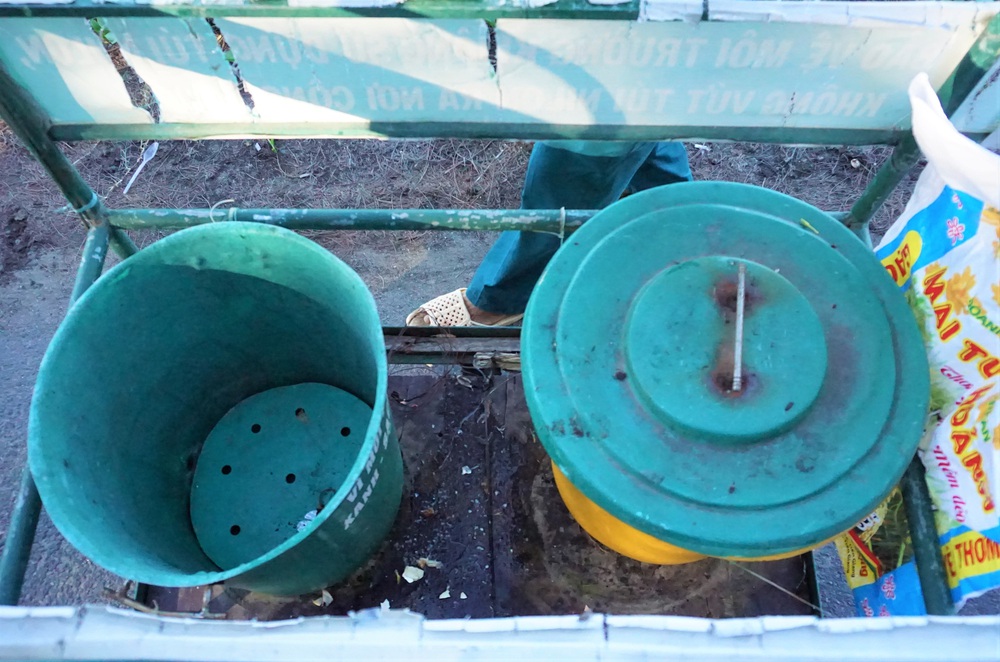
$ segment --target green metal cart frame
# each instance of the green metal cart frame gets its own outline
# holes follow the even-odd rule
[[[88,229],[71,303],[99,278],[109,246],[125,259],[138,250],[125,230],[180,228],[218,221],[254,221],[299,230],[516,230],[565,234],[573,231],[596,212],[587,210],[158,209],[108,208],[60,150],[58,141],[190,139],[240,137],[326,137],[659,140],[670,139],[737,140],[800,144],[882,144],[894,146],[892,155],[851,209],[833,214],[865,239],[869,220],[920,157],[902,113],[909,65],[891,49],[910,45],[919,53],[921,30],[931,25],[942,49],[922,63],[937,70],[942,104],[966,135],[979,139],[996,129],[1000,116],[996,82],[1000,52],[1000,16],[994,3],[773,2],[628,0],[614,4],[561,0],[546,3],[493,0],[410,0],[403,3],[240,1],[230,3],[70,1],[0,5],[0,115],[39,160]],[[70,65],[45,71],[32,30],[51,31],[53,41],[87,33],[89,19],[106,20],[118,37],[161,33],[170,39],[189,39],[200,47],[202,64],[176,69],[198,84],[226,82],[225,96],[252,88],[271,97],[302,97],[302,93],[268,89],[259,78],[277,75],[290,62],[273,56],[241,61],[253,39],[247,36],[241,49],[234,31],[276,24],[301,30],[311,22],[331,19],[364,21],[365,29],[392,18],[390,39],[427,25],[430,33],[414,33],[414,39],[443,37],[454,47],[482,49],[477,61],[470,56],[441,75],[452,80],[420,80],[417,76],[448,67],[435,63],[415,73],[401,65],[365,75],[401,76],[417,90],[442,91],[440,105],[381,100],[369,90],[372,113],[310,117],[312,107],[336,107],[336,100],[295,99],[307,108],[301,117],[269,117],[259,104],[231,117],[204,116],[185,122],[183,108],[172,118],[139,118],[138,109],[120,108],[115,117],[98,117],[59,98],[64,86],[79,100],[81,83],[124,98],[122,82],[70,80],[84,74]],[[822,106],[820,92],[809,92],[811,107],[798,116],[794,89],[790,106],[772,89],[772,109],[746,113],[752,94],[728,97],[736,110],[715,115],[697,108],[698,76],[713,70],[729,86],[745,75],[758,85],[803,84],[802,63],[793,61],[800,47],[813,54],[834,85],[853,80],[887,87],[884,94],[850,91]],[[620,95],[612,105],[602,102],[608,71],[630,64],[641,71],[654,57],[677,67],[698,64],[690,49],[727,41],[726,54],[682,77],[681,90],[659,91],[659,98],[689,98],[688,113],[638,107]],[[953,612],[921,463],[915,459],[901,482],[928,613],[946,615]],[[464,361],[480,350],[517,351],[517,329],[457,329],[445,348],[428,331],[386,327],[385,334],[394,362]],[[614,31],[621,26],[635,45],[642,34],[666,35],[652,46],[654,55],[616,55],[609,45],[602,61],[589,61],[557,50],[573,40],[556,38],[533,79],[505,78],[507,57],[533,65],[530,57],[510,44],[530,45],[537,26],[584,41],[596,29]],[[42,504],[29,471],[25,468],[0,565],[0,606],[17,604]],[[590,81],[598,91],[577,90],[582,100],[557,99],[558,86],[525,104],[546,71],[564,80]],[[152,73],[171,58],[137,39],[126,49]],[[832,34],[863,39],[854,54],[816,46]],[[102,47],[100,35],[91,33],[85,46],[90,54]],[[233,49],[219,49],[214,38],[224,32]],[[148,81],[161,96],[179,92]],[[496,88],[500,104],[481,103]],[[759,40],[738,42],[753,28]],[[856,110],[861,101],[872,103],[869,114]],[[892,48],[870,50],[883,37]],[[562,121],[545,107],[553,107],[570,119]],[[673,49],[679,44],[690,47],[686,56]],[[466,90],[481,96],[470,106]],[[832,103],[845,107],[839,117]],[[473,70],[475,80],[460,79]]]

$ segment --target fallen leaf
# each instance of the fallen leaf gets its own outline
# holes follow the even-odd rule
[[[439,595],[439,599],[449,599],[451,596],[450,592],[450,588],[449,586],[446,590]]]
[[[424,574],[424,570],[414,566],[406,566],[401,576],[405,580],[409,583],[413,583],[423,578]]]
[[[401,583],[401,576],[398,570],[396,572],[395,570],[396,581],[397,585]]]

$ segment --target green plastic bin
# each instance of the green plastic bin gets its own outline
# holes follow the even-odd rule
[[[903,295],[870,250],[833,217],[801,201],[763,188],[727,182],[695,182],[651,189],[611,204],[570,237],[549,264],[528,304],[522,341],[525,393],[538,436],[554,462],[557,486],[581,525],[605,544],[638,560],[661,563],[687,562],[700,555],[755,559],[799,553],[839,535],[870,513],[898,482],[915,454],[928,415],[929,369],[921,334]]]
[[[37,381],[29,422],[29,463],[44,504],[61,534],[94,562],[124,577],[160,586],[191,586],[220,582],[273,594],[289,595],[318,590],[348,576],[376,550],[392,526],[402,493],[402,463],[386,400],[387,368],[380,324],[372,295],[352,270],[320,246],[286,229],[256,224],[225,222],[185,230],[167,237],[111,269],[73,306],[48,348]]]

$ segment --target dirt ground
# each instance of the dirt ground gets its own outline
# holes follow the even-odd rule
[[[66,144],[66,153],[110,207],[208,207],[216,204],[246,207],[517,208],[530,145],[522,142],[442,141],[279,141],[273,146],[266,141],[163,142],[126,197],[121,192],[147,145],[143,142]],[[0,124],[0,533],[5,533],[25,455],[24,444],[31,391],[41,356],[65,311],[84,234],[78,221],[63,208],[65,202],[46,175],[8,130]],[[384,324],[402,324],[406,313],[430,297],[465,285],[491,242],[490,233],[428,232],[305,233],[351,265],[373,290]],[[829,210],[847,209],[889,153],[885,148],[793,148],[764,144],[688,144],[694,177],[744,182],[773,188]],[[121,580],[93,566],[64,542],[43,514],[22,600],[24,604],[78,604],[105,600],[104,586],[119,587]],[[902,207],[917,176],[913,173],[876,218],[873,229],[879,235]],[[822,580],[833,593],[845,592],[835,555],[826,550],[820,555]],[[157,232],[134,233],[140,247],[155,241]],[[852,609],[843,599],[832,615],[850,616]]]
[[[291,141],[178,141],[163,143],[126,196],[121,193],[148,143],[140,142],[66,144],[67,155],[110,207],[209,207],[213,205],[250,207],[469,208],[517,208],[531,144],[494,141]],[[431,296],[464,284],[491,242],[487,233],[383,232],[305,233],[351,265],[372,287],[385,323],[401,323],[407,312]],[[697,180],[715,179],[756,184],[786,193],[828,210],[846,210],[889,152],[880,147],[800,148],[745,143],[689,145],[690,160]],[[72,263],[84,236],[78,221],[63,209],[65,203],[52,183],[6,128],[1,128],[0,143],[0,281],[9,283],[18,271],[48,251],[62,252]],[[902,185],[875,220],[874,230],[880,234],[904,204],[909,186]],[[136,232],[133,237],[141,247],[162,236],[155,232]]]

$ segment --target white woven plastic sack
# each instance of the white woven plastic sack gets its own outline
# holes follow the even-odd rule
[[[910,85],[913,133],[928,162],[904,211],[875,250],[887,271],[908,297],[924,336],[931,365],[931,402],[932,418],[920,450],[936,511],[937,523],[948,579],[956,603],[1000,585],[1000,196],[1000,157],[960,134],[947,119],[926,75],[920,74]]]

